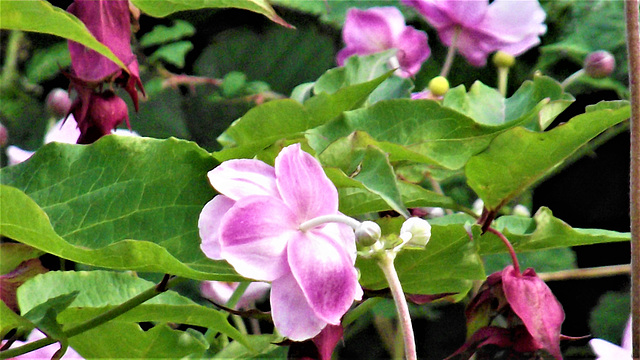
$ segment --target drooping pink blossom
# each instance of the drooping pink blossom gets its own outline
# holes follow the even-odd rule
[[[622,339],[621,346],[619,346],[602,339],[596,338],[589,341],[589,345],[596,354],[598,356],[596,360],[632,360],[632,344],[631,317],[630,317],[625,328]]]
[[[457,32],[455,47],[473,66],[484,66],[489,54],[495,51],[501,50],[514,56],[520,55],[541,42],[539,36],[547,32],[544,21],[547,16],[537,0],[496,0],[489,4],[489,0],[401,0],[405,4],[415,8],[438,32],[439,37],[444,44],[451,46],[452,40]]]
[[[516,357],[530,356],[543,350],[557,360],[561,360],[560,341],[561,337],[560,330],[565,315],[561,305],[548,287],[536,274],[534,270],[530,268],[521,273],[510,265],[501,271],[490,275],[481,286],[477,294],[470,302],[466,310],[467,324],[468,328],[477,329],[464,345],[447,359],[468,359],[479,349],[486,346],[497,346],[504,349]],[[506,321],[506,327],[498,326],[491,321],[499,316]]]
[[[78,94],[71,108],[82,134],[79,139],[79,143],[90,143],[107,134],[123,121],[128,121],[126,104],[110,90],[103,90],[104,86],[119,86],[124,88],[132,98],[136,112],[138,108],[138,99],[137,88],[144,92],[140,78],[137,60],[130,47],[131,31],[129,4],[128,0],[75,0],[67,11],[75,15],[83,22],[94,37],[108,47],[127,67],[127,71],[123,71],[120,67],[108,58],[73,41],[69,41],[69,49],[71,57],[71,73],[66,75],[71,79],[71,86]],[[105,110],[106,114],[97,114]]]
[[[225,305],[229,300],[240,283],[234,282],[210,281],[203,281],[200,285],[200,289],[202,296],[218,304]],[[260,300],[266,296],[270,288],[269,284],[261,282],[251,282],[235,306],[235,308],[241,309],[245,309],[253,307],[256,301]]]
[[[227,260],[241,276],[272,283],[270,299],[272,316],[276,327],[281,334],[296,342],[312,338],[329,324],[337,325],[354,300],[361,298],[362,293],[354,266],[356,250],[353,230],[343,224],[329,223],[304,231],[299,230],[300,224],[320,216],[338,214],[338,197],[336,188],[326,176],[320,164],[310,155],[302,151],[298,143],[283,149],[276,159],[274,168],[258,160],[241,159],[228,161],[209,172],[208,178],[219,194],[203,208],[199,221],[202,251],[210,258]]]
[[[406,26],[402,13],[395,7],[380,7],[361,10],[354,8],[348,11],[343,29],[342,36],[346,46],[337,54],[337,62],[341,66],[345,63],[346,59],[353,55],[368,55],[391,49],[397,49],[396,58],[400,76],[407,77],[413,76],[419,71],[422,64],[430,55],[430,50],[427,40],[427,34],[410,26]]]

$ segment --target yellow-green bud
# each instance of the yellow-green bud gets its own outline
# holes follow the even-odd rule
[[[449,89],[449,83],[447,79],[442,76],[438,76],[434,78],[429,82],[428,87],[432,94],[436,96],[441,96],[445,94],[446,94]]]
[[[400,233],[400,238],[405,242],[405,246],[416,247],[423,248],[428,242],[430,238],[431,234],[431,227],[429,223],[425,220],[417,217],[411,217],[404,222],[401,228]]]
[[[501,67],[508,68],[512,67],[515,63],[515,58],[514,56],[503,51],[499,51],[494,54],[492,59],[493,63],[496,67]]]
[[[381,239],[381,230],[380,226],[376,223],[371,221],[364,221],[358,227],[355,231],[356,240],[359,245],[364,246],[371,246]]]

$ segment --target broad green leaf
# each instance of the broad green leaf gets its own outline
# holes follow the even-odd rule
[[[335,118],[345,111],[354,109],[359,107],[366,101],[368,96],[381,84],[387,80],[392,74],[388,72],[371,80],[343,87],[330,94],[326,93],[320,93],[312,97],[303,103],[318,123],[324,123]]]
[[[12,1],[4,0],[0,2],[0,29],[17,30],[35,32],[49,34],[59,36],[79,43],[103,55],[113,61],[123,69],[128,71],[126,66],[112,52],[108,47],[101,43],[94,37],[80,20],[71,14],[59,8],[53,6],[48,2],[43,0],[27,1]]]
[[[2,301],[0,301],[0,338],[4,338],[7,333],[13,329],[17,329],[18,333],[27,332],[35,326],[31,322],[24,318],[18,315],[6,306],[6,304]]]
[[[183,68],[185,65],[185,58],[188,52],[193,49],[193,44],[189,41],[181,41],[169,44],[168,44],[161,47],[157,50],[149,57],[149,61],[155,61],[162,60],[179,68]]]
[[[196,33],[195,27],[188,22],[183,20],[175,20],[172,26],[168,27],[163,25],[156,25],[153,30],[143,35],[139,42],[141,47],[148,47],[167,43],[176,41],[186,37],[190,37]]]
[[[358,130],[365,132],[377,141],[376,145],[389,154],[391,162],[405,160],[432,164],[436,163],[451,169],[461,168],[471,156],[485,149],[489,144],[492,138],[506,127],[480,125],[472,119],[456,111],[442,106],[435,101],[424,100],[397,99],[381,101],[369,107],[348,112],[342,117],[308,133],[307,137],[311,146],[320,154],[333,142]],[[403,148],[398,151],[398,144]]]
[[[411,217],[403,203],[398,188],[395,174],[386,154],[379,149],[372,147],[367,147],[362,160],[361,171],[353,178],[360,182],[370,191],[378,195],[394,210],[406,218]]]
[[[34,324],[41,330],[50,337],[60,342],[61,346],[66,348],[68,345],[68,339],[62,328],[62,324],[59,323],[57,318],[59,313],[63,311],[73,302],[78,293],[76,292],[70,292],[53,297],[48,299],[48,301],[29,309],[21,310],[23,317],[27,319]]]
[[[342,89],[331,95],[321,94],[311,98],[302,104],[294,100],[287,99],[268,102],[252,109],[230,126],[222,136],[225,142],[233,141],[236,146],[227,148],[213,154],[220,161],[238,157],[252,157],[260,150],[264,149],[278,140],[302,136],[305,131],[316,127],[336,117],[345,111],[350,110],[360,105],[373,90],[386,78],[387,74],[366,83],[350,86]]]
[[[494,227],[505,235],[512,244],[516,252],[530,251],[543,249],[560,248],[611,242],[629,241],[631,234],[598,229],[587,229],[573,228],[561,220],[554,217],[549,208],[541,207],[532,218],[517,216],[502,216],[496,220]],[[480,239],[480,254],[492,254],[507,251],[499,238],[491,233],[487,232]]]
[[[269,102],[254,108],[231,125],[223,135],[235,142],[235,146],[227,148],[213,154],[220,161],[241,157],[253,157],[258,151],[263,149],[280,139],[299,135],[307,129],[317,126],[312,117],[303,105],[293,100],[279,100]]]
[[[197,223],[201,209],[215,194],[205,175],[217,164],[210,155],[193,143],[174,139],[161,140],[133,137],[107,136],[88,146],[53,143],[46,145],[25,163],[0,170],[0,182],[20,189],[3,186],[0,197],[3,204],[12,204],[0,208],[0,234],[38,249],[76,262],[107,268],[138,271],[167,273],[196,279],[231,280],[238,278],[227,263],[209,260],[201,251]]]
[[[194,332],[174,330],[166,324],[158,325],[145,331],[137,323],[109,322],[69,339],[70,346],[85,358],[136,359],[179,359],[191,355],[200,358],[208,346],[203,338]]]
[[[525,81],[519,89],[509,98],[504,98],[496,89],[486,86],[477,80],[466,93],[464,86],[458,86],[447,93],[443,101],[443,106],[451,108],[465,114],[479,123],[487,125],[501,125],[512,122],[517,123],[533,130],[545,129],[553,120],[559,114],[575,100],[570,94],[564,93],[561,85],[553,79],[543,76],[535,76],[533,81]]]
[[[393,210],[390,204],[385,201],[380,195],[370,190],[361,182],[344,174],[341,170],[333,168],[324,168],[327,175],[338,189],[339,197],[339,211],[350,216],[361,215],[367,213]],[[448,197],[423,188],[417,185],[400,180],[396,180],[396,185],[400,193],[402,201],[408,208],[419,207],[440,207],[456,209],[459,207],[454,200]]]
[[[479,123],[487,125],[501,125],[506,121],[505,116],[505,110],[504,97],[495,89],[485,85],[477,80],[466,93],[464,86],[459,86],[448,91],[443,100],[443,106],[454,109],[470,117]]]
[[[276,14],[275,10],[269,5],[268,1],[264,0],[171,0],[132,0],[132,3],[143,12],[151,16],[158,17],[165,17],[178,11],[195,10],[207,8],[237,8],[252,11],[264,15],[272,21],[286,27],[292,27],[286,21]]]
[[[248,337],[248,341],[251,345],[253,351],[243,346],[236,342],[228,345],[214,356],[213,359],[239,359],[243,360],[248,359],[282,359],[287,358],[288,347],[280,345],[278,345],[278,341],[281,341],[281,337],[274,335],[253,335]]]
[[[8,274],[24,261],[39,257],[42,253],[42,252],[32,247],[17,243],[10,243],[6,242],[4,243],[0,243],[0,275]]]
[[[593,108],[588,108],[586,113],[575,117],[565,124],[543,133],[534,132],[521,127],[512,128],[496,137],[487,150],[471,158],[466,165],[465,171],[469,185],[484,202],[487,209],[496,209],[528,188],[560,164],[579,148],[606,129],[628,118],[630,113],[629,106],[622,106],[620,102],[603,102]]]
[[[432,236],[424,250],[404,250],[399,253],[395,261],[395,266],[405,292],[415,294],[435,294],[453,292],[463,296],[470,290],[474,280],[483,280],[485,276],[482,260],[477,251],[477,244],[471,239],[463,224],[439,225],[433,224],[432,229]],[[360,269],[361,277],[360,281],[363,287],[374,290],[385,288],[389,286],[374,259],[359,259],[355,265]],[[480,230],[474,227],[476,232]]]
[[[129,274],[103,271],[79,272],[50,272],[43,276],[36,277],[21,286],[18,294],[20,307],[22,311],[50,306],[51,300],[69,293],[77,294],[74,300],[56,317],[60,323],[67,326],[87,321],[157,285]],[[225,334],[247,345],[248,344],[242,335],[228,323],[226,313],[199,305],[173,291],[166,291],[110,321],[127,323],[150,322],[164,322],[206,327]],[[114,291],[104,291],[110,288]]]

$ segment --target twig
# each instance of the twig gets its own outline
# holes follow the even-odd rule
[[[629,274],[631,270],[631,266],[628,264],[623,265],[605,266],[600,267],[575,269],[546,273],[539,273],[538,277],[544,281],[557,281],[568,280],[583,279],[596,278],[620,275]]]
[[[630,209],[631,231],[631,267],[632,279],[631,284],[632,348],[632,355],[635,360],[640,360],[640,239],[640,32],[638,20],[639,16],[639,0],[626,0],[625,4],[628,63],[631,100],[630,139],[631,154],[630,173]]]

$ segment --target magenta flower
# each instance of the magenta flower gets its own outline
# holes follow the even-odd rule
[[[92,143],[102,136],[108,134],[126,119],[128,126],[127,104],[109,89],[102,91],[105,84],[110,88],[114,85],[122,87],[128,92],[133,101],[135,109],[138,110],[138,96],[136,87],[145,93],[140,79],[137,60],[130,47],[131,31],[129,4],[128,0],[76,0],[69,6],[68,11],[78,17],[95,37],[109,48],[127,67],[128,72],[123,71],[119,66],[104,56],[73,41],[68,41],[71,60],[71,74],[67,74],[71,81],[71,86],[78,94],[70,109],[77,121],[82,134],[78,140],[80,144]]]
[[[397,62],[394,66],[399,66],[399,75],[405,77],[413,76],[419,71],[422,64],[430,55],[430,50],[427,40],[427,33],[419,31],[410,26],[406,26],[404,18],[400,11],[394,7],[379,7],[366,10],[350,9],[347,14],[342,34],[346,47],[337,53],[337,62],[341,66],[345,63],[346,59],[353,55],[367,55],[395,48],[399,51],[396,53]]]
[[[227,260],[241,276],[272,283],[270,302],[274,324],[281,334],[295,341],[312,338],[329,324],[337,325],[354,300],[361,298],[362,293],[354,266],[356,250],[353,230],[343,224],[327,223],[305,231],[299,229],[304,222],[321,216],[338,214],[338,196],[336,188],[326,176],[320,164],[310,155],[302,151],[298,143],[283,149],[276,159],[274,168],[258,160],[241,159],[228,161],[209,172],[208,176],[212,185],[220,194],[205,205],[199,219],[199,226],[203,252],[210,258]]]
[[[220,305],[225,305],[229,300],[240,283],[234,282],[210,281],[203,281],[200,286],[202,296]],[[256,301],[260,300],[266,296],[270,288],[269,284],[261,282],[252,282],[247,288],[234,308],[241,309],[245,309],[254,307]]]
[[[605,340],[596,338],[589,341],[589,344],[598,357],[596,360],[632,360],[632,345],[631,316],[627,323],[623,336],[621,346],[616,345]]]
[[[446,46],[451,46],[454,34],[458,32],[455,44],[458,51],[474,66],[484,66],[489,54],[497,50],[501,50],[515,56],[519,55],[540,43],[539,36],[546,32],[546,26],[543,22],[547,16],[537,0],[496,0],[489,4],[489,0],[466,1],[462,0],[401,0],[405,4],[415,8],[436,29],[441,40]]]

